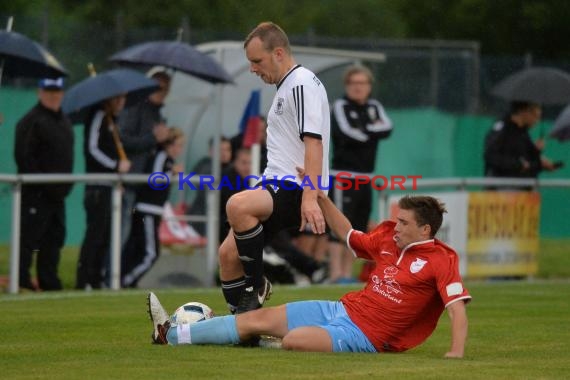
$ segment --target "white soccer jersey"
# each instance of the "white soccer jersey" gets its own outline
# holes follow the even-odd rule
[[[267,136],[268,162],[263,176],[269,179],[277,178],[295,181],[301,186],[302,182],[297,176],[296,167],[304,168],[305,148],[303,141],[304,136],[316,137],[322,139],[323,151],[323,157],[320,184],[312,184],[316,189],[318,185],[328,189],[329,177],[330,110],[326,91],[323,85],[313,72],[301,66],[297,65],[289,71],[277,86],[277,91],[267,117]]]

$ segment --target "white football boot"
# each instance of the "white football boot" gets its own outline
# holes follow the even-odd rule
[[[153,325],[153,331],[151,336],[153,344],[166,344],[168,343],[166,335],[170,326],[169,316],[157,297],[153,292],[149,292],[147,299],[148,313]]]

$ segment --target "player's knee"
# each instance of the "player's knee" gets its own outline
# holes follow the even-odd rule
[[[282,340],[282,348],[286,350],[303,350],[304,347],[302,345],[298,338],[294,334],[288,333],[290,334],[285,335]]]
[[[282,339],[282,348],[287,350],[319,352],[332,352],[332,343],[329,335],[324,329],[313,327],[298,327],[288,332]]]
[[[307,336],[302,333],[302,329],[297,328],[290,331],[283,337],[282,342],[282,348],[287,350],[304,351],[310,350],[307,344]]]
[[[228,201],[226,205],[226,214],[231,225],[233,221],[237,221],[250,213],[250,209],[251,207],[247,199],[239,193],[232,196]]]

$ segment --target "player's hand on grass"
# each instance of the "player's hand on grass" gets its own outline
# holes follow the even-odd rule
[[[454,358],[456,359],[463,358],[463,354],[461,353],[451,352],[447,352],[444,357],[447,358]]]

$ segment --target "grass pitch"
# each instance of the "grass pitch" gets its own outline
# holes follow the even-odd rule
[[[151,325],[146,314],[146,291],[59,292],[0,296],[0,378],[11,379],[234,379],[371,379],[378,378],[427,379],[458,378],[481,379],[555,379],[568,378],[570,343],[570,280],[539,280],[510,282],[475,282],[466,284],[474,298],[468,309],[470,325],[466,357],[460,360],[442,359],[450,343],[448,316],[444,314],[437,329],[424,345],[402,354],[338,354],[298,353],[272,349],[213,346],[158,346],[150,344]],[[204,302],[222,315],[226,311],[219,289],[179,289],[156,291],[164,306],[170,311],[189,300]],[[299,288],[277,286],[269,305],[276,305],[290,300],[311,299],[336,299],[344,293],[357,287],[324,286]]]

